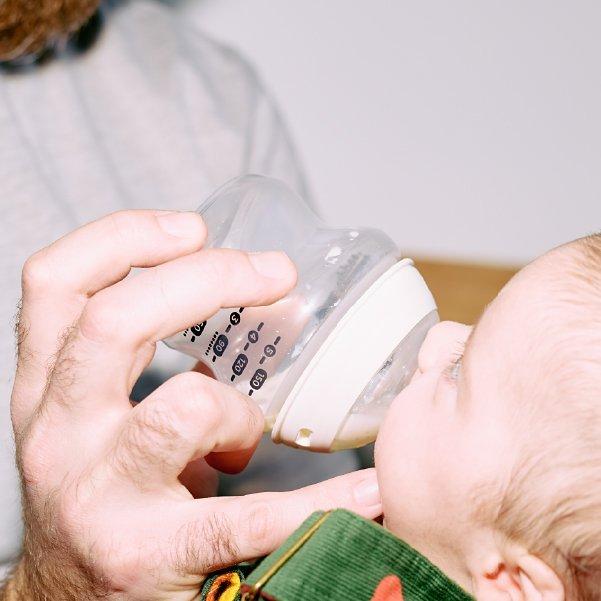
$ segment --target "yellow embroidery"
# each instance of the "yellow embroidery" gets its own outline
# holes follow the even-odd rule
[[[206,601],[234,601],[240,589],[241,583],[238,573],[233,572],[219,575],[211,585],[210,589],[207,594]]]

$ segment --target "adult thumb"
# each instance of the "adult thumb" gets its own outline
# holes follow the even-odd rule
[[[202,503],[203,513],[209,511],[212,523],[221,524],[218,551],[213,557],[204,557],[203,566],[191,567],[191,573],[204,572],[209,566],[214,569],[266,555],[278,548],[302,523],[314,511],[344,508],[372,520],[382,514],[381,502],[375,470],[371,468],[354,472],[294,491],[275,493],[260,493],[239,497],[211,499],[209,506],[206,499],[196,503]],[[210,552],[206,547],[202,551]]]

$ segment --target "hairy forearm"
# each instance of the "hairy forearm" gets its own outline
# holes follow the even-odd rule
[[[26,573],[26,568],[22,559],[14,568],[12,572],[1,588],[0,597],[0,601],[18,601],[35,599],[34,592],[29,585]]]
[[[9,577],[5,582],[0,591],[0,601],[90,601],[101,597],[90,592],[90,583],[81,573],[78,569],[69,567],[64,565],[51,567],[48,563],[36,566],[31,557],[24,555],[16,565]]]

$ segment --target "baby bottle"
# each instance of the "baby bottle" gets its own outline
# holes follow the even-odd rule
[[[219,380],[250,396],[264,412],[266,428],[274,441],[314,451],[333,451],[361,446],[375,440],[378,428],[391,401],[408,383],[416,368],[418,352],[428,330],[438,321],[435,302],[425,282],[409,258],[401,258],[397,245],[384,233],[375,229],[330,227],[323,223],[299,196],[278,180],[254,175],[234,179],[215,192],[198,208],[208,228],[206,247],[234,248],[249,251],[285,251],[298,268],[297,286],[282,300],[265,307],[239,307],[221,310],[212,317],[165,340],[168,345],[203,362]]]

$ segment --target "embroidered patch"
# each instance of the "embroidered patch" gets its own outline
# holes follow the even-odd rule
[[[389,575],[382,579],[375,591],[371,601],[403,601],[402,585],[400,579],[395,575]]]
[[[216,577],[211,586],[206,596],[206,601],[235,601],[237,595],[240,590],[241,582],[238,572],[227,572]]]

